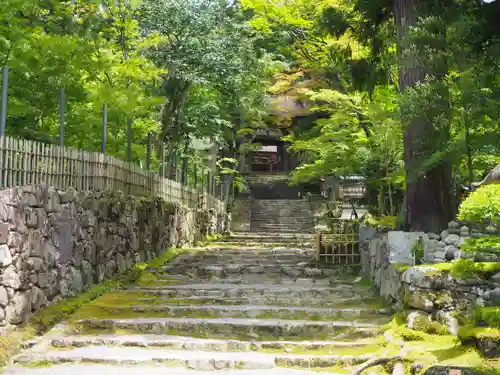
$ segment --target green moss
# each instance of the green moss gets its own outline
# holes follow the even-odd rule
[[[458,259],[451,262],[443,263],[419,265],[417,267],[425,271],[425,275],[432,277],[447,273],[456,278],[460,278],[465,279],[473,277],[482,277],[486,278],[495,273],[500,271],[500,262],[475,262],[471,259]]]
[[[55,325],[69,317],[83,306],[88,304],[92,301],[108,293],[116,291],[139,280],[147,267],[160,267],[184,251],[183,249],[175,249],[165,251],[157,258],[148,263],[138,264],[132,269],[112,279],[105,281],[74,297],[63,299],[52,305],[44,307],[33,315],[27,323],[15,328],[12,332],[0,337],[0,366],[4,366],[10,357],[14,355],[20,351],[22,343],[32,338],[36,335],[40,335],[46,332]]]
[[[472,341],[476,339],[484,339],[486,338],[498,340],[500,341],[500,330],[496,328],[486,327],[477,327],[472,324],[460,328],[458,334],[459,338],[464,342],[468,342]]]
[[[40,361],[36,361],[27,363],[22,363],[23,367],[30,368],[47,368],[51,367],[55,365],[54,362],[47,360],[38,360]]]
[[[496,224],[500,223],[500,184],[491,184],[480,187],[469,195],[465,201],[461,204],[458,215],[457,217],[461,220],[469,222],[473,222],[486,223],[490,221]]]
[[[410,266],[405,264],[401,264],[395,263],[393,265],[397,272],[402,273],[406,271]]]
[[[482,307],[484,308],[480,308],[477,315],[477,319],[486,323],[491,327],[498,328],[500,328],[500,307]]]
[[[305,355],[325,356],[329,355],[356,356],[370,354],[375,354],[382,348],[373,341],[370,343],[365,340],[366,344],[361,341],[359,346],[333,346],[326,348],[318,350],[309,350],[303,347],[297,346],[289,347],[286,349],[286,354]],[[285,353],[284,347],[283,349],[263,349],[261,352],[273,354],[278,354]]]
[[[397,216],[392,216],[374,217],[368,214],[364,222],[366,224],[375,227],[379,226],[388,228],[395,229],[397,224],[398,218]]]
[[[466,238],[464,244],[460,247],[462,251],[471,252],[479,252],[496,253],[500,253],[500,236],[485,236],[487,237],[471,238]]]

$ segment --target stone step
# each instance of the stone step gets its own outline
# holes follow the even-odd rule
[[[315,297],[308,298],[304,297],[282,296],[266,296],[238,297],[226,297],[196,296],[179,298],[173,299],[162,295],[160,291],[150,290],[148,291],[143,291],[143,297],[137,299],[140,303],[153,304],[151,303],[164,304],[179,304],[202,305],[211,304],[226,305],[247,305],[251,304],[260,305],[289,306],[324,307],[333,308],[356,307],[361,305],[368,306],[375,306],[382,309],[379,297],[365,297],[357,296],[349,298],[338,298],[333,301],[325,300],[325,297]]]
[[[264,228],[268,229],[271,228],[280,231],[283,229],[291,228],[295,230],[303,230],[308,229],[314,226],[314,222],[301,223],[295,222],[280,222],[264,221],[260,221],[250,220],[250,227],[258,230],[258,228]]]
[[[176,350],[182,350],[212,352],[226,352],[269,351],[286,353],[323,351],[328,354],[353,354],[362,349],[365,354],[370,349],[375,349],[377,345],[375,339],[368,339],[351,342],[332,341],[248,341],[201,339],[179,336],[155,335],[144,334],[146,335],[103,335],[81,336],[64,336],[55,338],[51,340],[51,346],[58,348],[64,348],[94,346],[122,346],[133,347],[166,348]]]
[[[311,234],[307,233],[295,233],[285,234],[277,232],[271,234],[272,236],[287,239],[296,239],[307,238],[311,236]],[[248,237],[265,237],[269,236],[269,233],[257,232],[233,232],[232,231],[231,236]]]
[[[271,214],[256,214],[252,213],[251,218],[251,222],[265,222],[288,223],[309,223],[314,221],[314,218],[304,213],[299,214],[302,216],[278,216]]]
[[[161,269],[170,274],[182,274],[188,271],[190,274],[197,275],[225,277],[229,275],[248,274],[277,274],[295,277],[305,276],[310,277],[331,277],[336,275],[336,270],[331,268],[312,268],[307,264],[291,266],[288,265],[284,266],[276,264],[268,265],[258,265],[234,264],[226,263],[228,264],[212,265],[200,264],[198,265],[169,263]]]
[[[251,254],[225,254],[211,254],[192,256],[181,256],[170,262],[176,264],[184,263],[197,264],[212,264],[223,263],[225,264],[230,263],[254,265],[265,264],[273,264],[290,265],[315,262],[315,254],[303,255],[285,255],[263,254],[259,256],[255,256]]]
[[[217,247],[222,248],[230,246],[234,247],[237,246],[242,248],[243,251],[245,249],[254,250],[250,248],[260,248],[264,247],[268,249],[271,248],[289,248],[296,249],[307,248],[311,248],[312,244],[308,242],[300,243],[295,242],[291,243],[287,243],[281,242],[282,243],[268,242],[240,241],[228,241],[215,241],[210,243],[208,247]],[[292,232],[296,230],[291,230]]]
[[[268,246],[264,247],[259,242],[259,245],[254,247],[248,246],[248,243],[242,246],[236,247],[229,247],[227,243],[221,242],[212,242],[207,247],[199,248],[191,248],[190,251],[196,255],[202,254],[209,255],[213,255],[222,254],[227,256],[230,255],[237,255],[252,256],[256,258],[263,256],[287,256],[300,255],[304,256],[316,254],[316,250],[309,248],[309,249],[298,246],[284,246],[280,244],[276,246]]]
[[[275,339],[296,341],[306,338],[310,340],[348,340],[371,337],[377,334],[379,326],[375,324],[340,321],[319,321],[264,319],[240,319],[226,318],[222,319],[180,318],[138,318],[134,319],[83,319],[78,322],[75,327],[78,331],[95,330],[104,330],[110,332],[117,331],[163,334],[171,334],[201,338],[205,338],[250,340],[254,339],[259,340]]]
[[[272,276],[260,275],[237,275],[240,277],[229,278],[211,277],[202,279],[194,278],[189,275],[179,274],[158,274],[158,282],[162,283],[183,284],[189,285],[194,284],[203,283],[204,285],[214,283],[235,285],[266,284],[270,286],[306,286],[310,287],[319,286],[332,286],[338,282],[352,283],[352,280],[345,280],[343,279],[335,280],[323,278],[300,278],[286,277],[279,275]]]
[[[144,286],[132,287],[128,290],[144,292],[153,291],[170,298],[179,298],[195,296],[207,296],[220,298],[225,297],[248,297],[275,297],[283,296],[299,298],[315,297],[317,298],[321,297],[328,301],[333,301],[339,298],[352,298],[359,295],[360,291],[348,285],[341,286],[325,287],[318,286],[314,287],[306,286],[286,286],[254,285],[208,284],[188,284],[190,285]]]
[[[125,366],[121,366],[110,364],[93,364],[89,363],[83,364],[75,364],[61,364],[52,366],[48,368],[40,367],[28,368],[20,366],[11,366],[4,370],[3,375],[89,375],[90,372],[93,375],[141,375],[145,374],[150,375],[206,375],[206,371],[202,371],[180,368],[173,368],[169,367],[167,371],[165,366],[151,365],[145,365],[135,366],[131,365]],[[278,368],[272,369],[248,370],[229,370],[224,372],[225,375],[311,375],[311,371],[305,370]],[[314,372],[314,375],[342,375],[329,372]]]
[[[128,306],[118,305],[102,305],[97,302],[91,305],[92,312],[99,307],[99,313],[104,313],[108,312],[110,317],[119,316],[124,317],[122,311],[133,314],[138,317],[145,317],[152,316],[159,317],[163,316],[166,317],[195,318],[199,317],[226,318],[261,318],[286,319],[325,320],[335,318],[340,320],[347,319],[356,319],[357,322],[376,321],[383,325],[391,320],[385,316],[381,316],[382,309],[354,308],[326,308],[304,307],[290,307],[263,305],[195,305],[177,303],[173,304],[132,305]],[[82,311],[86,311],[84,306]]]
[[[309,242],[313,240],[313,237],[310,235],[299,237],[294,237],[296,238],[291,237],[287,238],[282,236],[271,235],[265,236],[241,236],[231,235],[231,236],[219,240],[219,242],[228,242],[226,241],[235,242],[240,242],[238,241],[247,242],[262,242],[279,243],[283,243],[287,244],[292,243]]]
[[[295,355],[254,352],[244,352],[235,357],[234,352],[181,351],[158,348],[116,347],[95,346],[89,346],[63,350],[51,350],[43,354],[39,353],[18,357],[14,362],[26,364],[43,361],[48,361],[54,363],[85,362],[122,365],[159,363],[171,367],[184,367],[188,369],[208,371],[234,369],[270,369],[278,367],[291,367],[316,368],[329,367],[341,364],[355,365],[371,359],[372,355],[351,356],[331,355],[316,356],[312,355]]]
[[[251,221],[260,222],[274,222],[281,223],[279,222],[288,223],[306,223],[313,222],[315,218],[305,213],[301,213],[296,216],[277,216],[276,214],[272,214],[252,213],[251,217]]]
[[[172,265],[178,265],[184,268],[192,267],[193,268],[205,266],[227,266],[232,263],[236,266],[240,265],[247,268],[261,266],[269,267],[273,266],[290,267],[296,267],[294,266],[315,268],[317,263],[316,257],[312,256],[304,257],[298,259],[296,258],[287,259],[273,258],[265,258],[261,259],[257,258],[234,256],[230,257],[214,257],[209,256],[201,258],[189,260],[189,264],[186,264],[187,260],[171,262]]]
[[[301,231],[308,232],[312,234],[314,230],[314,226],[313,224],[305,226],[300,226],[292,224],[285,224],[281,225],[277,224],[271,224],[251,223],[250,226],[252,230],[265,231],[275,232],[276,231],[280,231],[284,233],[292,233],[297,231]]]

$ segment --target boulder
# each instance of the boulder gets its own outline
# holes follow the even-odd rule
[[[43,291],[37,287],[33,287],[32,292],[32,300],[31,309],[32,311],[36,311],[47,304],[47,300],[45,295]]]
[[[456,234],[450,234],[444,239],[444,243],[447,245],[452,245],[458,248],[460,245],[461,239],[460,241],[460,236]]]
[[[408,298],[408,306],[420,310],[431,313],[434,309],[434,304],[432,300],[432,294],[421,290],[411,290],[410,288],[410,292]]]
[[[428,313],[421,311],[412,311],[408,314],[407,319],[407,324],[408,328],[415,330],[421,330],[421,328],[424,324],[428,322],[429,324],[431,321],[430,316]]]
[[[16,325],[20,324],[26,321],[31,311],[33,295],[32,290],[22,291],[15,293],[12,299],[6,309],[6,318],[8,323]]]
[[[447,277],[444,273],[437,271],[430,267],[420,267],[410,267],[403,273],[402,280],[405,283],[419,288],[434,289],[444,289]]]
[[[436,317],[438,321],[439,322],[447,327],[450,334],[455,336],[458,335],[459,325],[458,319],[454,316],[452,312],[447,311],[439,310],[436,315]]]
[[[0,267],[6,267],[12,264],[12,256],[9,248],[8,245],[4,244],[3,244],[1,245],[0,246]]]
[[[425,246],[429,243],[429,239],[427,234],[422,232],[410,232],[412,233],[397,231],[390,231],[388,234],[389,258],[390,263],[395,264],[404,264],[413,265],[414,261],[412,253],[412,250],[416,242],[421,238],[424,242],[424,256],[425,254]]]
[[[458,250],[459,252],[459,248],[453,245],[448,245],[445,247],[446,259],[450,261],[454,259],[455,259],[455,255]]]
[[[22,282],[19,274],[16,269],[13,265],[10,265],[4,272],[2,276],[2,285],[5,286],[9,287],[16,290],[20,288],[22,284]]]
[[[7,306],[9,301],[9,297],[6,288],[2,286],[0,286],[0,306],[3,307]]]

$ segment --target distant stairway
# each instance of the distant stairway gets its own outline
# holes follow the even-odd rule
[[[294,233],[309,233],[313,232],[315,223],[314,212],[311,202],[307,200],[297,200],[285,199],[273,200],[271,199],[259,200],[253,199],[251,207],[251,213],[250,228],[252,232]]]

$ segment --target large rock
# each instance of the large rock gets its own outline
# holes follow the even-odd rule
[[[416,243],[421,239],[424,243],[424,257],[425,255],[425,247],[429,241],[428,234],[421,232],[410,232],[412,233],[397,231],[390,231],[388,234],[389,257],[390,263],[397,264],[404,264],[413,265],[414,261],[412,253],[412,250]]]
[[[9,236],[9,228],[7,224],[2,222],[0,222],[0,244],[7,244]]]
[[[47,300],[45,295],[43,291],[37,287],[33,287],[32,292],[32,296],[31,307],[32,311],[36,311],[47,304]]]
[[[450,334],[455,336],[458,335],[459,325],[458,319],[451,313],[453,312],[447,311],[439,310],[436,315],[437,320],[442,324],[443,324],[447,327]]]
[[[412,311],[408,314],[407,319],[407,324],[408,328],[415,330],[421,330],[421,327],[426,323],[430,323],[431,321],[430,316],[428,313],[421,311]]]
[[[31,290],[26,291],[22,291],[15,293],[6,310],[6,318],[9,323],[16,325],[25,322],[31,311],[32,303],[32,298],[33,294]]]
[[[433,298],[432,293],[410,287],[408,295],[408,305],[413,308],[427,312],[433,312],[434,308],[434,303],[432,299]]]
[[[460,236],[456,234],[449,234],[444,240],[445,244],[454,246],[458,248],[460,246],[461,242]]]
[[[360,242],[367,241],[369,241],[376,237],[377,233],[377,232],[376,228],[362,224],[361,224],[358,231],[358,238]]]
[[[15,267],[11,265],[4,272],[2,276],[2,285],[5,286],[9,287],[16,290],[20,288],[22,284],[21,278]]]
[[[415,287],[429,289],[441,289],[445,288],[446,282],[448,278],[446,274],[430,267],[420,267],[410,267],[403,273],[402,280],[405,283],[411,285]]]
[[[2,286],[0,286],[0,306],[3,307],[7,306],[9,301],[9,297],[6,289]]]
[[[12,264],[12,256],[9,248],[6,244],[2,244],[1,246],[0,244],[0,267],[6,267]]]

